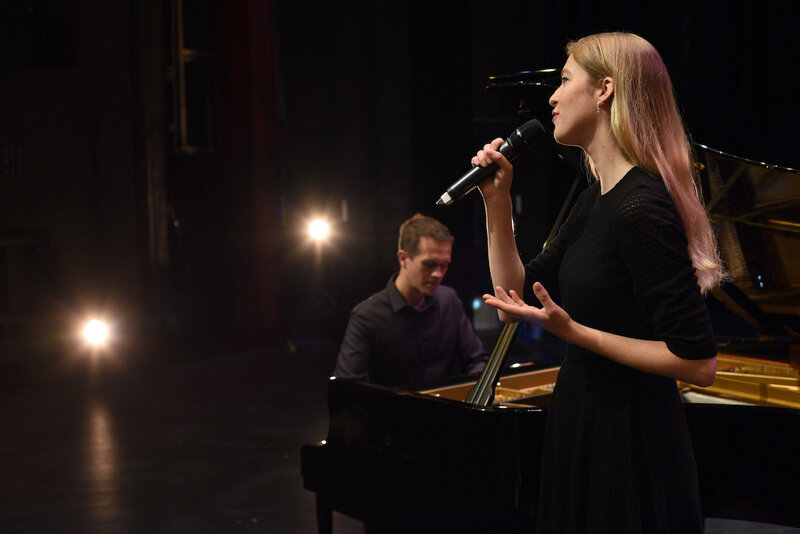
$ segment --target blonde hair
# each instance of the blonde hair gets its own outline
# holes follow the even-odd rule
[[[568,43],[566,50],[597,84],[606,76],[614,79],[615,87],[609,110],[612,134],[624,156],[630,162],[663,179],[681,217],[688,240],[688,252],[694,267],[699,286],[705,292],[718,285],[725,278],[714,233],[702,202],[701,192],[693,172],[690,145],[678,110],[673,88],[665,65],[657,50],[645,39],[631,33],[600,33]],[[594,165],[590,160],[590,167],[596,176]]]

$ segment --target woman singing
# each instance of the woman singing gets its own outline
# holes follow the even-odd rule
[[[716,348],[703,294],[724,277],[716,242],[694,180],[690,151],[665,64],[653,46],[636,34],[604,32],[569,43],[560,86],[550,98],[556,142],[582,148],[595,180],[582,194],[554,240],[525,266],[519,258],[512,228],[511,165],[498,149],[503,139],[493,140],[471,160],[474,165],[498,164],[499,172],[480,186],[486,210],[490,268],[496,295],[483,295],[505,322],[521,319],[538,324],[568,344],[547,418],[536,533],[696,533],[704,530],[692,445],[675,379],[707,387],[715,380]]]

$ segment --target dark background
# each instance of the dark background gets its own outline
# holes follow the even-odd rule
[[[171,0],[21,0],[0,2],[0,152],[0,368],[4,377],[67,375],[83,366],[77,328],[85,317],[102,313],[116,329],[112,352],[127,356],[116,361],[153,363],[196,359],[270,345],[294,346],[311,339],[340,340],[350,307],[381,287],[395,267],[396,230],[400,222],[417,211],[442,219],[455,234],[454,264],[446,278],[467,304],[489,288],[482,209],[477,193],[450,207],[436,208],[435,199],[467,168],[470,156],[487,140],[506,135],[521,122],[514,102],[485,90],[489,77],[563,65],[565,41],[605,29],[639,32],[662,51],[692,140],[744,158],[800,168],[796,1],[733,2],[547,1],[338,2]],[[575,173],[544,147],[519,160],[515,189],[520,250],[525,258],[536,252],[554,221]],[[330,218],[334,234],[329,242],[314,247],[304,236],[306,221],[321,213]]]
[[[313,532],[315,496],[302,488],[299,447],[325,438],[327,382],[350,307],[384,285],[396,265],[396,228],[416,211],[441,218],[455,234],[454,263],[446,278],[467,305],[490,287],[482,206],[477,193],[447,208],[435,207],[435,199],[468,168],[471,155],[489,139],[507,135],[522,122],[516,96],[488,92],[489,77],[563,65],[566,40],[601,30],[630,30],[645,36],[663,53],[693,140],[742,157],[799,169],[797,1],[648,3],[639,1],[460,1],[136,0],[0,0],[0,435],[0,525],[8,532]],[[518,160],[514,193],[521,255],[535,255],[554,222],[576,173],[543,145]],[[89,350],[77,335],[84,320],[95,315],[110,321],[114,334],[110,347]],[[316,247],[304,235],[310,217],[327,215],[335,231],[328,242]],[[547,91],[527,97],[548,125]],[[731,525],[707,522],[707,532],[786,532],[773,529],[734,530]],[[336,516],[337,532],[363,532],[360,522]],[[514,347],[531,348],[522,335]]]

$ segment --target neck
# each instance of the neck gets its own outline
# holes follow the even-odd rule
[[[395,280],[395,286],[400,294],[411,308],[417,309],[421,306],[425,296],[411,286],[403,275],[402,269]]]
[[[598,133],[586,149],[594,164],[601,184],[601,194],[605,194],[613,188],[625,175],[634,165],[625,158],[612,134],[610,128],[602,129],[602,133]]]

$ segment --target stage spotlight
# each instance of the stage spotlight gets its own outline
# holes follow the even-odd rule
[[[83,329],[83,334],[86,342],[93,346],[99,346],[104,344],[108,341],[109,335],[109,330],[107,325],[103,321],[96,319],[92,319],[86,323]]]
[[[330,228],[327,222],[321,219],[317,219],[310,223],[308,228],[309,234],[313,240],[321,241],[327,238],[330,234]]]

